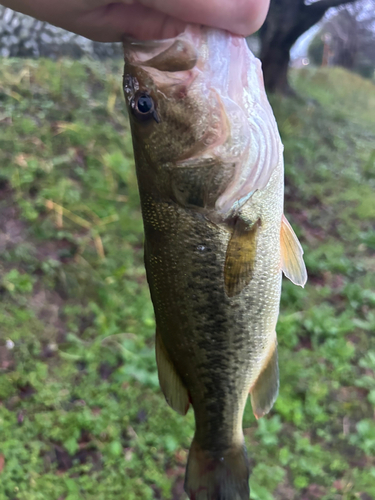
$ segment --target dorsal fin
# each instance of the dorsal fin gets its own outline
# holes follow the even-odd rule
[[[291,226],[285,216],[283,214],[280,235],[281,257],[281,268],[285,276],[293,282],[293,283],[302,287],[306,284],[307,278],[307,272],[303,257],[303,250],[301,245]]]
[[[225,290],[228,297],[232,297],[239,294],[243,289],[250,282],[253,275],[256,253],[257,239],[257,235],[260,223],[259,220],[251,226],[240,218],[235,221],[232,235],[227,248],[224,270],[224,276]]]

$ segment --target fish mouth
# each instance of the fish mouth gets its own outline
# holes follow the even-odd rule
[[[135,77],[136,85],[143,85],[147,88],[153,87],[157,93],[161,93],[165,97],[171,93],[178,97],[184,97],[201,71],[201,67],[198,37],[202,37],[201,30],[195,26],[190,26],[183,32],[175,38],[162,40],[142,41],[124,37],[123,42],[125,65],[125,71]]]
[[[198,59],[198,52],[196,48],[195,38],[199,35],[199,30],[192,28],[171,39],[148,41],[139,41],[134,39],[126,38],[123,41],[124,53],[126,62],[134,66],[140,66],[146,68],[152,68],[159,71],[172,73],[191,70],[196,66]]]

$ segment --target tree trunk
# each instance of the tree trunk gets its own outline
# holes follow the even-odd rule
[[[288,94],[294,93],[289,84],[287,76],[290,57],[290,49],[299,37],[301,35],[320,20],[328,9],[331,7],[346,3],[350,3],[357,0],[321,0],[305,5],[304,0],[271,0],[269,12],[265,22],[260,31],[261,47],[260,59],[263,65],[264,80],[267,91]]]
[[[278,92],[287,95],[293,95],[294,93],[288,82],[288,71],[290,59],[290,47],[281,45],[282,46],[270,47],[262,44],[261,57],[265,86],[267,91],[273,93]]]

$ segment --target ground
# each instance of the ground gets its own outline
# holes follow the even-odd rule
[[[119,500],[184,499],[183,474],[194,426],[192,411],[185,418],[175,414],[166,404],[158,386],[154,353],[154,319],[143,267],[143,235],[129,130],[121,93],[121,67],[90,62],[2,60],[0,70],[0,500]],[[251,492],[252,500],[370,500],[375,497],[375,289],[375,85],[343,70],[309,68],[294,72],[291,77],[300,99],[271,99],[285,146],[286,172],[285,210],[304,247],[309,280],[305,290],[284,281],[278,330],[281,380],[280,395],[271,413],[256,423],[248,403],[244,418],[244,431],[252,467]]]

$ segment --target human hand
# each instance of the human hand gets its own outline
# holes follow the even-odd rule
[[[3,5],[10,8],[84,36],[90,39],[103,42],[112,42],[121,41],[124,36],[129,36],[143,40],[173,37],[183,31],[186,24],[192,23],[202,24],[227,30],[235,34],[247,36],[258,30],[264,21],[268,10],[269,0],[121,0],[115,3],[104,0],[32,0],[0,0]]]

